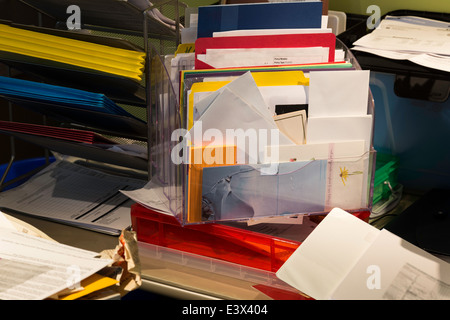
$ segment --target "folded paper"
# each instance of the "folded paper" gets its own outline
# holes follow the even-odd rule
[[[449,299],[450,271],[450,264],[407,242],[386,230],[380,230],[361,220],[341,209],[335,207],[314,230],[276,273],[276,276],[304,293],[316,299],[389,300],[418,299]]]

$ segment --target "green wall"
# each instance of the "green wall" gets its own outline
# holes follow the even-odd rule
[[[423,11],[429,11],[450,13],[450,0],[379,0],[329,0],[329,10],[342,11],[347,13],[362,14],[367,15],[367,8],[371,5],[379,5],[382,15],[395,10],[405,9]]]
[[[216,4],[220,3],[220,0],[179,0],[184,3],[189,7],[193,7],[204,6],[209,5]],[[443,0],[445,1],[447,0]]]
[[[343,11],[348,13],[363,14],[368,14],[366,11],[369,5],[377,5],[380,7],[382,15],[391,11],[402,9],[442,12],[450,13],[450,0],[329,0],[329,10]],[[193,7],[220,3],[220,0],[180,0],[190,7]]]

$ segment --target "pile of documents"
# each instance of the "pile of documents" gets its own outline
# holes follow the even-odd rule
[[[434,20],[413,16],[388,16],[382,20],[377,28],[370,33],[356,41],[352,50],[363,51],[391,59],[402,60],[408,60],[423,66],[439,70],[450,72],[450,51],[449,22]]]
[[[208,221],[249,219],[271,216],[292,215],[316,212],[325,212],[336,206],[351,210],[366,208],[369,200],[369,164],[372,151],[373,106],[369,98],[369,71],[358,70],[344,58],[344,51],[336,49],[336,36],[322,24],[322,4],[319,0],[302,2],[223,5],[198,8],[197,40],[192,44],[184,44],[185,51],[180,50],[166,63],[171,71],[170,77],[179,100],[179,112],[184,133],[171,141],[182,141],[171,149],[172,158],[162,159],[160,176],[152,181],[143,189],[125,193],[136,201],[149,208],[179,217],[180,212],[185,213],[181,219],[187,224]],[[176,169],[173,156],[181,153],[186,157],[177,162],[188,164],[187,176],[172,174]],[[187,49],[189,45],[195,46],[195,53]],[[175,106],[164,106],[172,112]]]
[[[0,27],[0,46],[2,51],[18,55],[25,58],[31,57],[65,64],[73,68],[82,68],[90,70],[132,79],[136,81],[141,81],[142,77],[145,60],[145,54],[141,52],[92,43],[78,40],[41,33],[13,27],[1,24]]]

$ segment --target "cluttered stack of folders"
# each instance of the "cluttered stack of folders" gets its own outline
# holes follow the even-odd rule
[[[188,152],[171,154],[189,155],[184,161],[188,164],[182,222],[186,224],[231,220],[255,220],[295,216],[307,213],[324,213],[336,206],[351,211],[366,210],[370,203],[371,162],[374,151],[372,146],[373,108],[369,87],[369,71],[362,70],[350,59],[348,50],[337,45],[336,37],[327,26],[321,2],[288,2],[206,6],[198,8],[198,14],[182,32],[195,32],[195,42],[183,43],[167,65],[179,104],[179,112],[182,124],[178,148],[184,148]]]

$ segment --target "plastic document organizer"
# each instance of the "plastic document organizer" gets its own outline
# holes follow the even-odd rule
[[[257,172],[259,164],[248,168],[244,165],[220,167],[220,174],[226,174],[227,170],[236,170],[235,180],[251,184],[253,188],[262,184],[257,179],[264,179],[265,189],[258,193],[268,205],[258,204],[265,209],[262,214],[258,208],[252,213],[259,212],[257,217],[278,215],[294,211],[298,214],[326,214],[334,207],[340,207],[350,212],[356,212],[370,210],[372,204],[373,186],[373,181],[375,170],[375,152],[371,138],[369,151],[357,157],[338,158],[308,161],[280,162],[281,170],[289,170],[290,176],[281,174],[270,176],[262,176]],[[182,225],[191,225],[224,221],[241,220],[251,215],[250,209],[241,214],[241,211],[235,211],[239,217],[224,214],[215,210],[202,210],[198,212],[192,212],[189,201],[197,201],[197,209],[203,201],[192,197],[192,186],[197,187],[188,179],[196,174],[192,167],[188,163],[175,164],[172,160],[171,155],[179,143],[177,139],[169,141],[173,132],[183,127],[182,112],[161,57],[156,55],[152,59],[152,77],[157,80],[152,87],[152,96],[155,96],[155,110],[152,114],[151,124],[154,133],[150,139],[153,146],[149,161],[152,171],[150,176],[153,181],[160,185],[160,191],[165,195],[168,212],[175,216]],[[269,192],[274,188],[285,188],[289,185],[282,180],[290,178],[297,183],[296,190],[304,190],[301,200],[298,195],[295,200],[300,206],[286,209],[283,205],[293,203],[292,199],[284,201],[286,197],[291,195],[281,191]],[[346,203],[349,198],[343,197],[341,193],[332,191],[334,187],[351,185],[345,181],[349,177],[361,185],[350,196],[356,199],[349,207]],[[218,180],[225,183],[217,184],[217,188],[203,189],[199,179],[194,179],[199,189],[213,196],[221,193],[226,186],[227,179],[220,176]],[[342,48],[346,54],[346,60],[350,62],[353,69],[360,70],[360,66],[349,50],[338,40],[335,47]],[[374,119],[374,103],[372,95],[369,89],[367,112]],[[214,168],[204,167],[203,172],[203,187],[205,187],[205,171],[211,172]],[[189,71],[198,70],[186,70],[183,76],[186,84]],[[261,192],[268,194],[275,195],[272,200]],[[243,186],[240,190],[254,190]],[[270,179],[274,179],[275,183],[265,182]],[[277,205],[277,210],[270,210]],[[208,211],[213,213],[207,217]],[[206,70],[206,73],[216,71]],[[205,203],[211,203],[206,198]],[[206,209],[212,207],[204,205]],[[214,182],[212,178],[208,181]],[[201,214],[206,211],[205,215]]]

